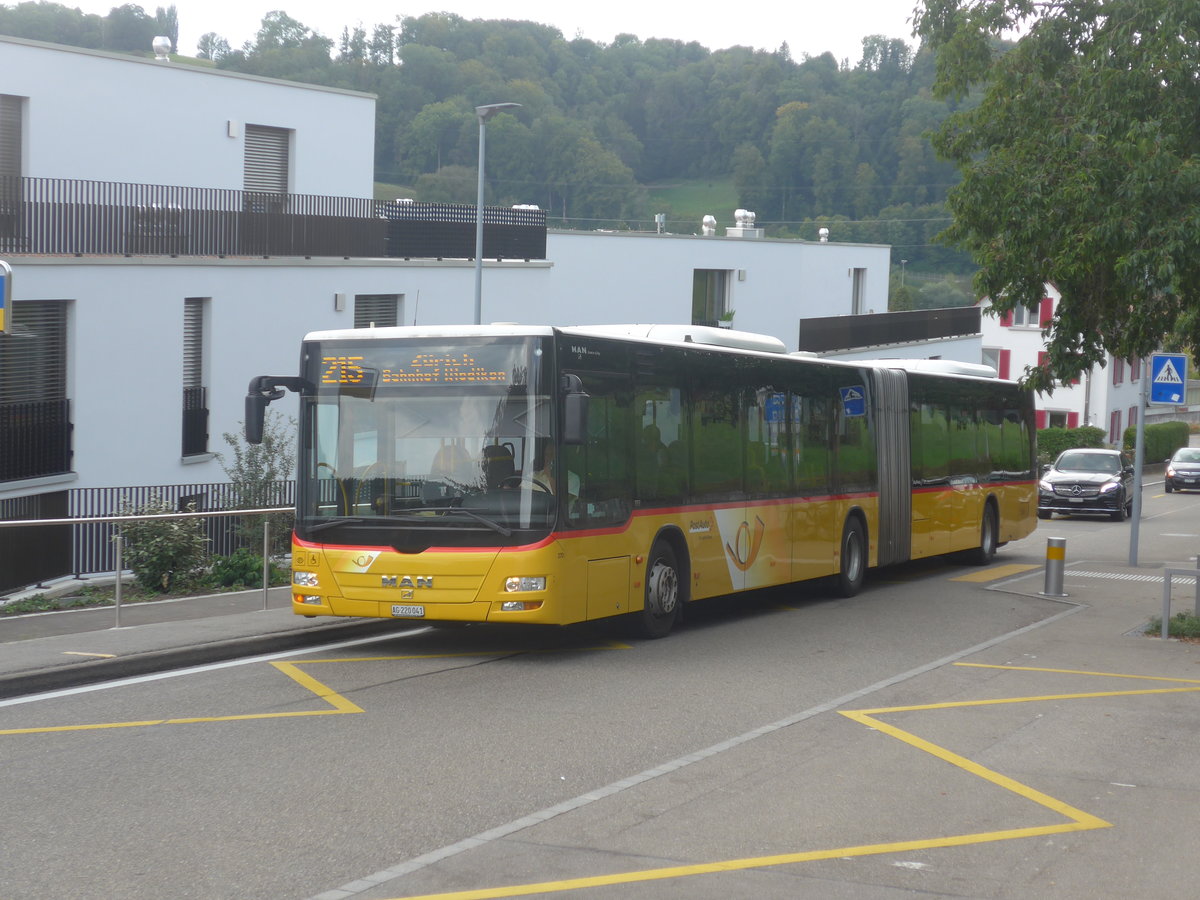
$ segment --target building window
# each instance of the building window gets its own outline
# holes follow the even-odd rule
[[[23,171],[23,132],[22,127],[24,98],[0,93],[0,237],[17,237],[20,220],[20,203],[22,194],[20,181]]]
[[[729,308],[729,290],[731,270],[710,270],[696,269],[693,276],[692,311],[692,324],[714,326],[726,319],[733,312]]]
[[[208,413],[205,378],[206,334],[205,323],[208,301],[204,298],[185,298],[184,303],[182,447],[182,455],[186,457],[208,453]]]
[[[248,212],[279,212],[285,210],[287,195],[289,190],[291,131],[287,129],[248,124],[245,128],[244,153],[244,177],[245,205]]]
[[[1110,420],[1109,443],[1114,444],[1121,440],[1121,412],[1117,409],[1110,412]]]
[[[852,295],[851,312],[854,316],[863,314],[867,311],[865,307],[865,283],[867,270],[864,268],[854,268],[852,271]]]
[[[1057,428],[1068,428],[1068,412],[1064,411],[1060,411],[1048,410],[1047,415],[1048,427]]]
[[[392,294],[368,294],[366,295],[356,295],[354,301],[354,328],[393,327],[402,323],[401,308],[402,295]]]
[[[1115,386],[1122,384],[1124,380],[1124,375],[1125,363],[1123,359],[1118,359],[1114,358],[1112,362],[1112,384]]]
[[[67,390],[67,301],[14,301],[10,333],[0,336],[0,482],[70,473],[72,464],[72,428]]]

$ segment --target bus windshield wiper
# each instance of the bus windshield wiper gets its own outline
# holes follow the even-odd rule
[[[413,524],[432,525],[438,518],[454,514],[461,514],[488,527],[505,537],[511,536],[512,530],[470,510],[454,507],[423,507],[411,509],[410,514],[399,516],[380,516],[362,517],[346,516],[338,517],[309,526],[308,533],[312,534],[338,525],[368,525]]]

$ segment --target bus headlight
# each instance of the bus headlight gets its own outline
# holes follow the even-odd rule
[[[505,592],[544,591],[546,586],[546,579],[544,576],[530,577],[522,577],[514,576],[506,579],[505,586]]]
[[[308,587],[319,587],[319,579],[317,573],[313,572],[293,571],[292,581],[294,585]]]

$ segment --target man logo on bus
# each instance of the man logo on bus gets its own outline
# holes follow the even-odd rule
[[[733,545],[726,543],[726,549],[733,560],[735,566],[741,571],[745,572],[753,565],[757,558],[765,532],[765,524],[761,518],[756,516],[753,532],[748,522],[744,521],[739,525]]]

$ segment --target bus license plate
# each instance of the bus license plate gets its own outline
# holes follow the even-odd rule
[[[394,617],[423,617],[425,612],[424,607],[417,605],[392,605],[390,614]]]

